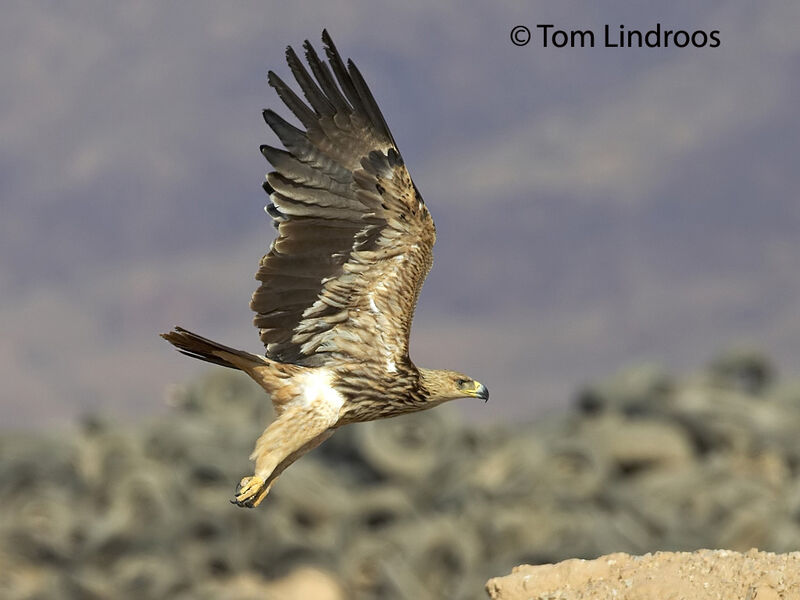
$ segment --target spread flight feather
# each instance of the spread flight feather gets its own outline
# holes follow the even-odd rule
[[[268,210],[278,222],[278,237],[263,258],[256,278],[263,282],[250,301],[269,359],[314,367],[359,358],[365,346],[385,352],[387,360],[399,360],[407,354],[410,325],[420,288],[431,266],[435,231],[433,221],[414,185],[375,100],[351,60],[345,66],[327,32],[323,36],[331,69],[322,63],[308,41],[304,45],[306,58],[317,81],[313,79],[292,49],[287,49],[287,60],[310,108],[272,71],[267,79],[307,131],[299,130],[268,109],[263,116],[289,152],[263,145],[262,152],[276,170],[267,175],[273,209]],[[391,260],[402,255],[403,261]]]

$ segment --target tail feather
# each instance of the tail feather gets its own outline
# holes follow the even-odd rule
[[[266,361],[261,357],[242,350],[238,350],[218,343],[193,333],[180,327],[176,327],[173,331],[159,335],[177,348],[182,354],[208,362],[233,369],[244,370],[245,366],[253,364],[262,364]]]

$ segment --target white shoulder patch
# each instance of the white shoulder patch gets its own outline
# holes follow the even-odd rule
[[[336,418],[345,401],[343,396],[332,387],[333,373],[327,368],[318,368],[304,375],[299,387],[300,392],[295,401],[300,403],[304,406],[313,407],[318,411]]]

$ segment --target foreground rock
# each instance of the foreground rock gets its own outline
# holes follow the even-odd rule
[[[776,554],[751,550],[744,554],[725,550],[700,550],[692,553],[659,552],[639,556],[617,553],[590,560],[571,559],[555,564],[515,567],[510,575],[489,580],[487,590],[492,600],[605,600],[609,598],[620,600],[717,600],[721,598],[728,600],[800,600],[800,552]]]

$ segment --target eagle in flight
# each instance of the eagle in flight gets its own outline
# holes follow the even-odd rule
[[[344,63],[326,30],[321,34],[328,62],[323,62],[307,40],[303,46],[310,73],[290,46],[286,51],[286,59],[305,101],[272,71],[267,80],[303,127],[297,128],[268,108],[262,115],[286,150],[264,145],[260,150],[275,170],[269,173],[263,186],[272,201],[266,208],[279,234],[261,260],[255,279],[261,282],[250,302],[266,353],[262,356],[228,347],[180,328],[161,335],[185,355],[246,372],[270,395],[277,416],[258,439],[250,458],[255,462],[254,475],[241,479],[233,503],[251,508],[260,504],[281,472],[302,455],[320,444],[342,425],[395,416],[429,408],[453,399],[472,397],[488,400],[488,388],[466,375],[454,371],[417,368],[407,355],[412,317],[423,281],[431,268],[435,231],[433,220],[409,174],[374,97],[351,59]]]

